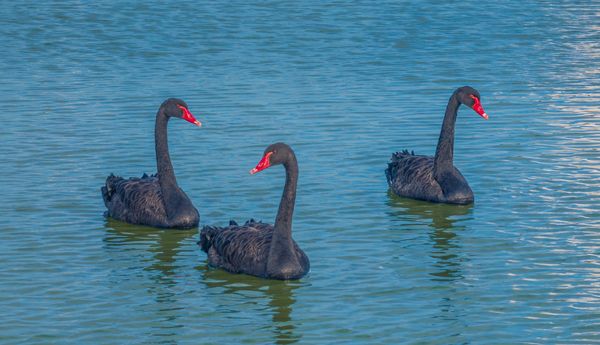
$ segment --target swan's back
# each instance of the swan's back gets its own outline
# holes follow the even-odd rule
[[[415,155],[406,151],[398,152],[393,154],[386,170],[386,176],[390,187],[397,195],[401,196],[430,201],[438,201],[444,198],[442,190],[433,175],[433,157],[429,156]]]
[[[300,277],[285,277],[269,276],[267,272],[267,265],[274,227],[270,224],[250,220],[241,226],[231,220],[229,227],[204,226],[201,231],[199,244],[203,250],[208,254],[208,262],[210,266],[221,268],[232,273],[241,273],[248,274],[265,278],[288,279],[294,279]],[[302,274],[303,276],[308,270],[308,259],[303,252],[293,240],[294,251],[306,269]]]
[[[134,224],[140,224],[159,227],[166,223],[166,211],[163,203],[161,190],[158,179],[156,175],[149,176],[145,174],[140,178],[135,178],[125,179],[111,174],[107,179],[105,185],[101,189],[104,202],[108,210],[106,215],[118,220]]]

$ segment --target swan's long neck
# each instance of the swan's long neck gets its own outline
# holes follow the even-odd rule
[[[298,167],[295,155],[291,153],[290,157],[284,164],[286,171],[286,180],[274,226],[274,231],[270,248],[268,266],[272,264],[276,264],[284,260],[290,253],[293,248],[293,243],[291,234],[292,228],[292,219],[294,210],[296,194],[298,174]]]
[[[163,110],[161,108],[156,116],[155,133],[155,146],[157,166],[157,170],[164,204],[168,215],[172,215],[175,210],[171,209],[177,206],[176,200],[179,195],[179,190],[171,162],[168,148],[167,129],[167,125],[169,117],[165,115]]]
[[[453,167],[453,157],[455,124],[457,116],[457,111],[460,104],[455,92],[450,98],[446,110],[442,126],[436,151],[434,159],[434,166],[433,168],[434,176]]]

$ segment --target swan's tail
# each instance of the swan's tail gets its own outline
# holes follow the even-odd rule
[[[201,248],[204,252],[208,253],[209,250],[212,245],[212,240],[214,230],[215,231],[219,231],[220,228],[215,226],[204,226],[201,230],[200,235],[200,239],[197,243]]]
[[[101,190],[104,201],[106,206],[108,207],[108,203],[110,202],[115,191],[115,183],[123,178],[116,176],[115,175],[111,173],[107,178],[104,186],[101,187]]]

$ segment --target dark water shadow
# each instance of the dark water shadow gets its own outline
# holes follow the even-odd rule
[[[427,225],[430,229],[428,234],[432,248],[429,255],[435,262],[430,268],[430,280],[437,286],[431,293],[440,299],[438,304],[439,312],[434,318],[450,322],[451,327],[455,329],[454,337],[461,340],[462,330],[467,326],[464,322],[465,313],[456,301],[463,287],[454,283],[464,279],[461,267],[462,263],[468,259],[462,251],[458,234],[467,228],[458,221],[470,219],[473,209],[473,205],[453,205],[432,203],[399,197],[388,191],[388,204],[391,210],[391,214],[400,218],[411,218],[411,223],[420,222]]]
[[[182,244],[194,236],[198,233],[197,229],[184,230],[162,229],[130,224],[107,218],[105,225],[106,233],[104,240],[106,246],[114,249],[118,248],[137,249],[143,247],[149,252],[154,255],[145,270],[155,271],[161,274],[158,280],[168,280],[175,275],[175,270],[178,266],[176,263],[176,257],[181,250]]]
[[[295,326],[291,316],[295,300],[294,290],[304,285],[298,281],[290,281],[268,280],[242,274],[232,274],[222,270],[210,268],[206,266],[199,267],[203,272],[203,282],[212,293],[220,295],[223,294],[231,294],[243,296],[246,299],[266,298],[269,312],[272,316],[272,330],[275,344],[292,344],[298,342],[301,338],[300,334],[295,333]]]
[[[139,289],[141,294],[146,291],[156,303],[149,308],[155,315],[158,326],[151,327],[150,334],[156,339],[156,343],[165,344],[176,344],[179,334],[179,329],[185,326],[177,320],[186,306],[181,305],[178,298],[177,275],[178,269],[186,265],[177,263],[177,257],[182,251],[183,244],[188,241],[198,233],[198,229],[182,230],[162,229],[130,224],[107,218],[105,225],[106,232],[103,240],[106,248],[118,262],[119,276],[128,275],[132,277],[126,282],[135,289]],[[148,276],[151,282],[144,281],[143,276]],[[148,271],[148,275],[140,273]],[[119,283],[124,278],[118,278]],[[147,253],[151,254],[149,259]]]
[[[397,218],[409,217],[418,222],[424,222],[430,228],[429,237],[431,241],[432,249],[430,256],[436,260],[435,271],[430,273],[432,280],[441,280],[441,281],[462,279],[462,274],[460,268],[460,264],[463,259],[460,252],[460,244],[457,235],[461,231],[465,229],[465,225],[460,225],[454,224],[458,221],[469,219],[473,209],[473,205],[456,205],[433,203],[398,197],[388,190],[388,206],[390,206],[390,214]]]

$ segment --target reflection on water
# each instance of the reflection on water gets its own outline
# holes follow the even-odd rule
[[[154,315],[153,319],[158,320],[152,327],[151,337],[158,339],[160,344],[177,344],[178,329],[183,327],[178,318],[185,307],[179,300],[177,284],[178,278],[177,271],[182,265],[177,265],[177,257],[182,250],[183,242],[189,240],[197,233],[197,229],[185,230],[169,230],[129,224],[108,218],[105,223],[106,233],[104,239],[105,247],[109,250],[125,269],[118,272],[136,271],[141,268],[150,274],[146,292],[152,297],[153,303],[147,306]],[[117,283],[122,284],[120,278]]]
[[[108,248],[117,247],[121,248],[129,244],[132,246],[128,250],[141,246],[147,247],[147,251],[153,254],[153,259],[145,269],[162,273],[158,278],[163,282],[172,283],[172,278],[177,267],[176,262],[176,257],[180,250],[182,242],[192,237],[197,233],[197,229],[183,230],[172,230],[160,229],[126,223],[111,219],[107,219],[106,224],[106,228],[107,232],[104,240]]]
[[[465,229],[465,225],[455,224],[458,220],[465,220],[472,212],[473,205],[453,205],[433,203],[398,197],[388,190],[388,205],[392,208],[390,212],[392,216],[403,218],[408,217],[420,222],[424,221],[432,229],[429,233],[433,249],[430,256],[436,260],[435,271],[430,273],[434,280],[454,280],[462,278],[460,271],[460,263],[462,259],[460,255],[460,245],[458,242],[457,231]]]
[[[401,216],[412,215],[422,220],[429,221],[432,228],[440,230],[456,228],[454,224],[457,220],[464,220],[468,217],[458,217],[472,214],[474,204],[468,205],[456,205],[426,202],[412,199],[399,197],[388,190],[388,206],[392,207],[391,214],[401,217]]]
[[[455,322],[463,322],[461,316],[465,313],[460,311],[455,300],[457,296],[457,286],[453,283],[464,279],[461,269],[461,263],[467,260],[461,249],[457,233],[467,228],[459,222],[468,219],[472,213],[473,205],[453,205],[433,203],[398,197],[388,190],[388,204],[391,209],[390,214],[401,219],[409,218],[413,221],[425,224],[430,230],[428,234],[432,248],[430,256],[435,261],[429,273],[433,282],[440,284],[441,290],[440,300],[438,305],[440,313],[434,317]],[[461,328],[456,323],[452,327]]]
[[[268,280],[246,275],[237,275],[231,274],[219,269],[213,269],[204,267],[203,281],[209,289],[214,290],[217,297],[222,294],[242,295],[245,298],[258,299],[263,300],[267,298],[268,312],[272,314],[272,330],[275,344],[290,344],[298,342],[301,338],[300,334],[295,333],[295,327],[291,317],[292,307],[295,301],[293,291],[303,285],[297,281],[288,281]]]

